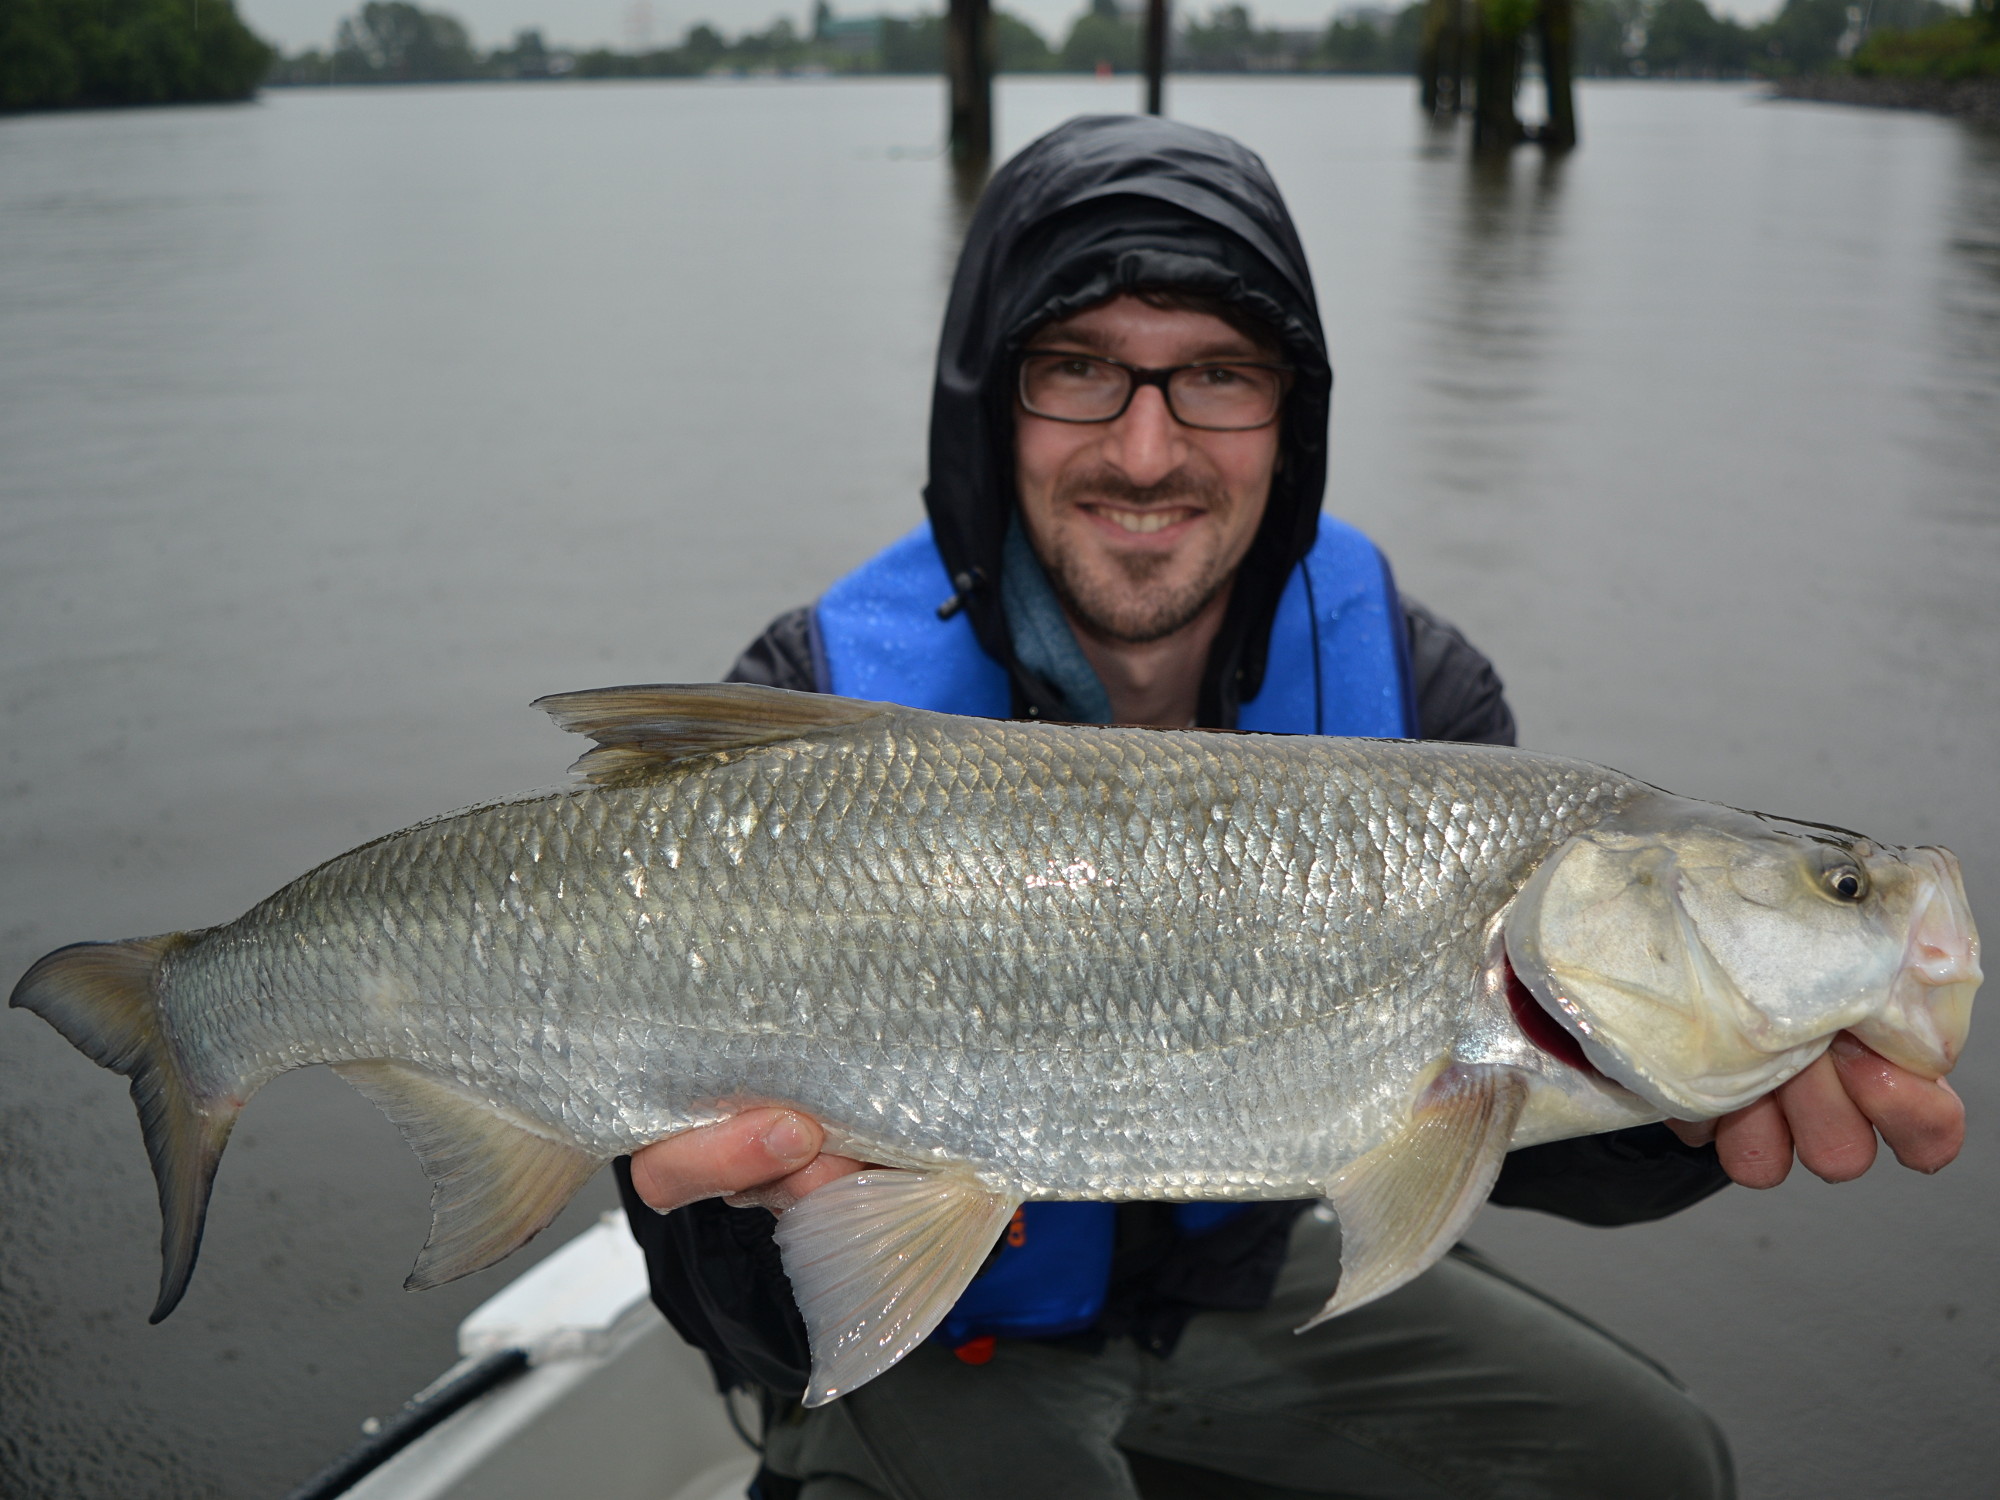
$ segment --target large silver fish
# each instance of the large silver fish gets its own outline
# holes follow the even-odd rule
[[[780,1245],[812,1339],[814,1405],[883,1371],[933,1330],[1023,1199],[1330,1199],[1343,1222],[1342,1277],[1324,1318],[1386,1293],[1431,1264],[1463,1232],[1511,1147],[1672,1117],[1716,1116],[1761,1095],[1811,1062],[1843,1027],[1926,1077],[1953,1066],[1980,976],[1976,937],[1953,856],[1684,800],[1591,764],[1480,746],[1006,724],[738,685],[612,689],[542,700],[560,724],[596,738],[576,784],[453,813],[347,852],[216,929],[63,949],[39,961],[13,993],[93,1059],[130,1076],[164,1208],[161,1319],[188,1283],[216,1161],[244,1101],[282,1070],[328,1062],[394,1118],[434,1179],[432,1231],[407,1284],[426,1287],[490,1264],[537,1232],[608,1157],[754,1104],[794,1103],[828,1124],[830,1149],[883,1165],[813,1193],[779,1222]]]

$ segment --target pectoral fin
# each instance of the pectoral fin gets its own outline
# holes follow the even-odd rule
[[[335,1071],[376,1103],[400,1129],[432,1181],[432,1229],[404,1288],[423,1290],[466,1275],[501,1259],[548,1225],[603,1162],[565,1142],[553,1140],[418,1068],[385,1060],[335,1064]]]
[[[1451,1063],[1423,1092],[1404,1131],[1342,1170],[1326,1192],[1340,1220],[1342,1272],[1336,1291],[1323,1310],[1300,1328],[1300,1332],[1397,1289],[1434,1264],[1462,1234],[1492,1188],[1528,1094],[1527,1079],[1516,1070],[1495,1065]]]
[[[809,1336],[813,1367],[802,1405],[818,1407],[886,1371],[932,1332],[958,1300],[1017,1206],[1016,1200],[992,1193],[968,1178],[941,1173],[878,1169],[844,1177],[809,1194],[780,1218],[775,1234]]]

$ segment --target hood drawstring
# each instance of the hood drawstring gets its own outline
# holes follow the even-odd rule
[[[940,621],[949,621],[964,608],[972,596],[985,582],[983,571],[976,566],[952,575],[951,581],[956,592],[938,605],[935,612]]]

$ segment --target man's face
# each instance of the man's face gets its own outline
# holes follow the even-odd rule
[[[1047,420],[1015,407],[1017,492],[1027,534],[1064,604],[1083,628],[1107,640],[1137,643],[1161,639],[1188,624],[1225,593],[1262,520],[1279,454],[1279,423],[1243,432],[1187,428],[1172,417],[1160,388],[1140,387],[1123,415],[1111,422],[1080,424]],[[1028,347],[1096,355],[1149,369],[1216,360],[1272,360],[1274,353],[1212,314],[1153,307],[1127,294],[1038,331]]]

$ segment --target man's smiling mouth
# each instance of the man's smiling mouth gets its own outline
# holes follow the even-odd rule
[[[1138,511],[1107,507],[1089,507],[1096,516],[1111,521],[1124,531],[1142,535],[1156,533],[1181,522],[1195,518],[1200,512],[1190,508],[1174,507]]]

